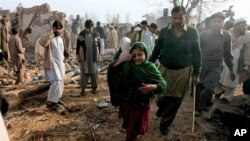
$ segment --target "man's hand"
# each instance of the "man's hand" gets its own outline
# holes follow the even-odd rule
[[[236,75],[235,75],[234,71],[230,71],[230,77],[232,81],[235,80]]]

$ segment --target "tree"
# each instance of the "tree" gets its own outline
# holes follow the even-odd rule
[[[129,12],[125,14],[125,19],[126,23],[129,23],[130,21],[130,13]]]
[[[145,14],[141,17],[143,17],[150,23],[156,22],[156,15],[153,13],[149,13]]]
[[[106,21],[107,23],[111,23],[112,21],[112,16],[107,10],[107,13],[105,15]]]
[[[233,1],[231,0],[173,0],[169,2],[173,3],[173,6],[181,5],[185,7],[186,9],[186,13],[188,17],[189,17],[191,13],[195,8],[199,8],[198,12],[199,16],[199,20],[200,19],[201,11],[203,5],[206,6],[213,5],[213,8],[212,8],[214,12],[214,8],[215,4],[219,4],[217,3],[222,2],[224,4],[226,3],[224,2]]]
[[[87,13],[85,13],[84,19],[87,19],[85,20],[90,19],[90,15]]]
[[[112,22],[116,24],[118,24],[120,21],[120,15],[118,13],[115,15],[113,15]]]
[[[98,18],[98,16],[93,12],[92,12],[88,15],[90,15],[90,19],[94,22],[96,22]]]
[[[201,0],[172,0],[173,4],[174,7],[178,5],[184,6],[185,7],[187,12],[186,13],[189,18],[190,14],[195,7],[199,4],[199,2],[203,1]]]

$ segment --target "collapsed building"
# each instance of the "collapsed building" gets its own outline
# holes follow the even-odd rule
[[[34,6],[30,8],[25,8],[21,6],[17,7],[13,13],[9,10],[0,10],[0,17],[4,16],[5,15],[7,16],[9,20],[7,24],[10,26],[11,21],[15,18],[15,14],[18,13],[20,18],[20,27],[22,31],[26,31],[28,29],[32,29],[27,33],[26,37],[27,35],[28,40],[22,40],[23,44],[23,45],[26,49],[27,54],[31,53],[30,54],[25,56],[32,57],[32,60],[34,60],[34,56],[35,52],[39,47],[36,47],[37,40],[43,35],[50,31],[52,25],[55,20],[58,20],[65,24],[65,20],[66,14],[62,12],[56,11],[52,11],[49,4],[45,3],[43,4],[38,6]],[[66,46],[68,46],[67,49],[70,48],[71,43],[70,42],[70,33],[68,32],[62,32],[68,36],[65,38]]]
[[[30,40],[32,46],[34,46],[36,41],[41,35],[45,33],[49,30],[51,29],[51,24],[52,24],[54,20],[59,20],[63,22],[64,24],[65,19],[65,15],[63,12],[53,11],[51,9],[49,5],[49,4],[46,3],[39,6],[35,6],[30,8],[18,7],[16,8],[15,12],[11,12],[8,10],[0,10],[0,14],[1,18],[4,14],[5,15],[9,17],[9,22],[13,19],[14,19],[16,13],[18,13],[20,16],[20,20],[21,28],[26,29],[30,26],[31,30],[32,28],[32,33],[28,35],[27,35]],[[33,18],[33,22],[32,20]]]

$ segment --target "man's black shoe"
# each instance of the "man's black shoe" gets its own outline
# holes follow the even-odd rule
[[[93,89],[92,92],[92,94],[96,94],[96,89]]]
[[[86,94],[85,90],[82,90],[80,94],[81,96],[85,96]]]
[[[59,104],[57,103],[52,102],[48,101],[47,101],[46,105],[48,106],[46,107],[52,110],[57,110],[55,109],[59,108]]]

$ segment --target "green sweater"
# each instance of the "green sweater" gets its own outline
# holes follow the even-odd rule
[[[188,66],[193,65],[193,75],[197,76],[200,74],[201,68],[201,55],[200,42],[199,35],[196,29],[192,27],[188,26],[187,29],[184,34],[179,37],[174,36],[172,33],[170,28],[168,27],[162,29],[156,42],[156,44],[150,59],[151,62],[155,62],[157,58],[158,60],[159,58],[160,63],[169,69],[177,70],[180,69],[184,68]]]

